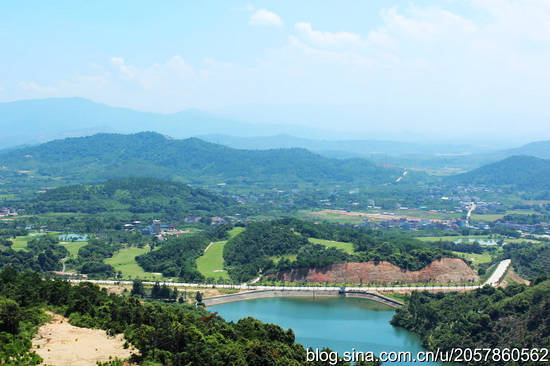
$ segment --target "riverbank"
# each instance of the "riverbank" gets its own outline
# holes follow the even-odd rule
[[[259,290],[225,295],[215,296],[202,299],[206,306],[212,306],[232,302],[264,298],[281,297],[307,297],[311,298],[322,297],[347,297],[364,298],[382,303],[393,308],[397,308],[403,306],[403,303],[397,300],[373,292],[353,291],[342,291],[338,289],[323,290],[312,290],[290,289],[291,288],[283,290]]]

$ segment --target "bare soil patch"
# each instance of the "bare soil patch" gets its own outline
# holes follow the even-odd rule
[[[424,268],[418,271],[410,271],[402,269],[388,262],[356,262],[340,263],[320,268],[312,269],[295,269],[280,273],[276,276],[281,280],[295,282],[306,282],[321,283],[325,282],[334,283],[377,283],[375,284],[398,282],[421,283],[427,282],[444,283],[463,283],[471,281],[478,281],[479,277],[462,259],[452,258],[443,258],[433,262]]]
[[[54,313],[48,312],[52,320],[40,327],[32,342],[33,344],[32,350],[42,357],[44,365],[67,366],[90,366],[95,365],[99,361],[105,362],[117,357],[122,360],[127,359],[134,353],[139,352],[131,346],[127,349],[124,348],[125,341],[122,335],[118,335],[114,337],[108,336],[104,330],[75,327],[69,323],[68,319]]]

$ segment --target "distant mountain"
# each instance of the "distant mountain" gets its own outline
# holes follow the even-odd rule
[[[24,100],[6,103],[0,103],[0,128],[3,132],[0,138],[0,149],[25,144],[35,144],[61,138],[92,135],[101,132],[135,133],[141,131],[153,131],[180,138],[209,134],[236,134],[242,136],[277,134],[287,131],[301,131],[298,127],[279,125],[254,124],[237,121],[198,110],[187,110],[177,113],[165,114],[141,112],[125,108],[112,107],[80,98],[49,98],[47,99]]]
[[[453,156],[467,154],[478,153],[490,151],[490,149],[471,145],[427,144],[393,141],[367,140],[322,140],[302,138],[284,134],[269,136],[242,137],[219,134],[199,136],[201,139],[235,148],[244,149],[304,148],[327,156],[336,157],[363,157],[372,158],[378,155],[386,155],[399,156],[415,154],[430,155],[449,155]]]
[[[533,142],[517,148],[502,151],[500,152],[509,156],[514,155],[523,155],[537,157],[543,159],[550,159],[550,141],[536,141],[538,142]]]
[[[338,185],[353,185],[367,186],[394,182],[402,173],[401,169],[380,167],[364,159],[329,159],[303,149],[239,150],[193,138],[177,140],[156,133],[146,132],[128,135],[116,134],[98,134],[93,136],[58,140],[35,146],[13,150],[0,154],[0,177],[8,181],[24,184],[58,185],[62,183],[93,183],[115,178],[135,176],[168,179],[205,186],[220,184],[243,187],[258,186],[267,188],[314,187],[333,188]]]
[[[550,189],[550,160],[541,159],[530,156],[513,156],[492,164],[486,165],[466,173],[454,176],[448,177],[448,181],[458,184],[477,184],[489,186],[508,186],[517,189],[529,191]]]

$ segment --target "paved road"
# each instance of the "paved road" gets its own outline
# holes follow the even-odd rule
[[[469,228],[470,226],[471,216],[473,212],[477,207],[476,203],[474,202],[472,202],[472,203],[466,217],[466,223]]]
[[[485,285],[496,286],[500,282],[512,260],[507,259],[500,262],[493,273],[483,285],[459,286],[396,286],[388,287],[384,286],[374,287],[346,287],[342,290],[349,291],[409,291],[413,290],[420,291],[433,291],[474,290],[482,287]],[[301,287],[275,286],[260,286],[245,284],[236,285],[210,284],[186,283],[166,282],[166,285],[174,287],[206,287],[227,288],[247,290],[308,290],[312,291],[327,290],[333,290],[338,287],[330,287],[308,286]],[[107,284],[114,285],[118,284],[129,285],[133,284],[133,281],[97,280],[81,280],[73,279],[69,282],[79,283],[80,282],[90,282],[100,284]],[[156,282],[147,281],[142,282],[147,285],[152,285]]]
[[[500,262],[495,270],[489,278],[485,283],[494,287],[495,286],[500,282],[507,270],[511,263],[511,259],[507,259]]]

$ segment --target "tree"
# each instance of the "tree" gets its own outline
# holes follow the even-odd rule
[[[132,288],[131,293],[132,296],[139,296],[143,297],[145,294],[144,288],[143,284],[141,280],[135,280],[134,279]]]
[[[197,305],[204,305],[203,300],[203,296],[201,292],[199,291],[198,290],[195,297]]]
[[[17,302],[11,299],[1,298],[0,301],[0,331],[7,332],[12,334],[16,334],[19,328],[19,324],[22,315],[19,306]]]

